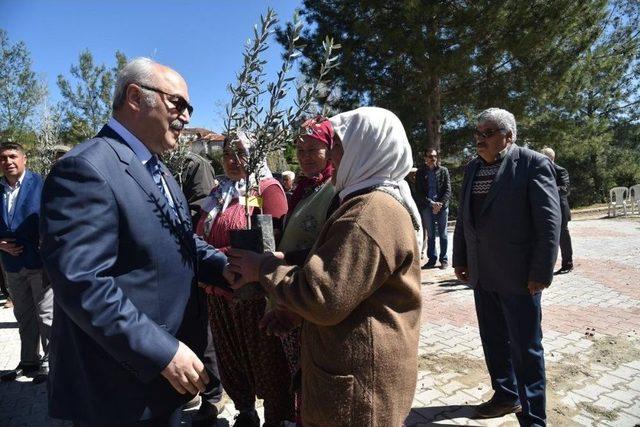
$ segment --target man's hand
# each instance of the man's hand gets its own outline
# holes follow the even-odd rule
[[[432,211],[434,214],[438,214],[442,208],[443,206],[444,205],[440,202],[434,202],[432,205]]]
[[[205,385],[209,383],[209,378],[203,364],[191,349],[183,343],[179,341],[179,346],[177,351],[173,358],[161,373],[170,383],[178,393],[183,394],[188,393],[194,395],[205,390]]]
[[[454,268],[455,274],[459,281],[465,282],[465,283],[469,281],[468,267],[464,266],[458,266]]]
[[[4,251],[13,256],[17,256],[21,254],[23,250],[22,246],[15,243],[15,238],[4,238],[0,240],[0,250]]]
[[[527,284],[528,289],[531,295],[535,295],[535,294],[540,292],[549,286],[549,284],[545,284],[537,281],[529,280]]]

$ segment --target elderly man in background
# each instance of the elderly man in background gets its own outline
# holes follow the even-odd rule
[[[558,247],[561,219],[560,207],[553,166],[547,158],[536,152],[516,145],[517,128],[513,113],[497,108],[489,108],[478,117],[475,135],[478,156],[466,166],[454,236],[453,265],[458,279],[470,283],[473,288],[481,340],[494,394],[491,399],[476,408],[476,416],[480,418],[500,417],[509,413],[516,413],[521,425],[532,426],[546,426],[545,395],[545,373],[541,323],[541,292],[551,284]]]
[[[52,417],[73,420],[75,426],[180,426],[180,407],[204,388],[209,379],[200,358],[205,346],[207,313],[203,298],[197,292],[197,282],[222,283],[226,257],[193,234],[188,204],[179,186],[157,156],[176,147],[180,133],[192,114],[186,82],[176,71],[145,58],[137,58],[128,63],[119,74],[114,94],[113,116],[97,136],[77,146],[56,162],[44,184],[41,225],[43,260],[55,293],[54,320],[52,329],[49,392],[49,412]]]
[[[568,196],[570,191],[570,183],[568,171],[564,168],[555,163],[555,151],[549,147],[545,147],[540,151],[551,160],[556,173],[556,182],[559,194],[562,219],[560,238],[561,268],[554,274],[565,274],[573,271],[573,255],[571,238],[568,227],[568,223],[571,219],[571,213],[568,200]]]
[[[282,172],[282,179],[283,187],[286,193],[289,194],[293,192],[294,187],[295,173],[292,171],[287,170],[287,171]]]

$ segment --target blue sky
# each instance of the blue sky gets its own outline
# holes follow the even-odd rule
[[[51,99],[54,103],[60,100],[56,80],[58,73],[70,77],[70,65],[77,63],[80,52],[88,48],[94,56],[95,62],[113,66],[115,62],[115,50],[121,50],[129,57],[146,56],[174,68],[184,76],[189,86],[191,100],[195,110],[190,126],[206,127],[220,132],[224,107],[230,98],[225,86],[235,80],[235,74],[241,66],[244,43],[253,35],[253,25],[259,23],[259,18],[271,5],[282,22],[290,20],[296,8],[301,7],[301,0],[199,0],[128,0],[0,0],[0,27],[7,30],[10,42],[24,41],[31,54],[34,71],[47,80]],[[267,71],[271,77],[279,67],[282,49],[272,37],[265,59],[269,60]]]

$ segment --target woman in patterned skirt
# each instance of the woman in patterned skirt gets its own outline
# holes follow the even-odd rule
[[[247,300],[239,300],[229,293],[220,292],[219,288],[205,288],[209,294],[208,302],[211,327],[223,387],[239,412],[234,427],[259,426],[260,422],[255,409],[255,396],[264,399],[265,426],[278,426],[285,420],[293,420],[293,398],[289,389],[290,375],[279,338],[267,335],[258,325],[265,312],[266,300],[264,295]],[[242,132],[238,132],[234,143],[226,140],[223,149],[223,165],[225,176],[209,195],[205,203],[196,230],[207,242],[227,253],[230,247],[230,230],[245,229],[246,223],[244,203],[249,203],[251,215],[259,213],[272,214],[275,229],[288,209],[284,190],[265,165],[245,183],[246,172],[244,167],[252,144],[250,137]],[[238,151],[233,152],[234,144]]]

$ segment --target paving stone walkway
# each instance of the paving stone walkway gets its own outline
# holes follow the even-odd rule
[[[569,223],[574,245],[575,271],[555,277],[552,287],[543,292],[543,326],[547,373],[547,406],[549,426],[640,426],[640,218],[625,218],[580,220]],[[411,413],[406,421],[408,427],[441,425],[518,426],[515,415],[489,420],[471,420],[474,406],[490,397],[492,393],[484,364],[477,326],[472,291],[455,280],[453,269],[442,270],[424,270],[422,276],[423,308],[418,383]],[[0,426],[67,426],[71,424],[49,419],[46,415],[46,386],[32,384],[29,378],[21,378],[16,382],[0,383]],[[0,308],[0,371],[14,368],[19,358],[19,341],[16,322],[10,310]],[[235,412],[231,403],[227,403],[219,419],[218,426],[232,425]],[[185,413],[184,424],[189,425],[189,416]],[[257,409],[262,417],[262,407]]]

